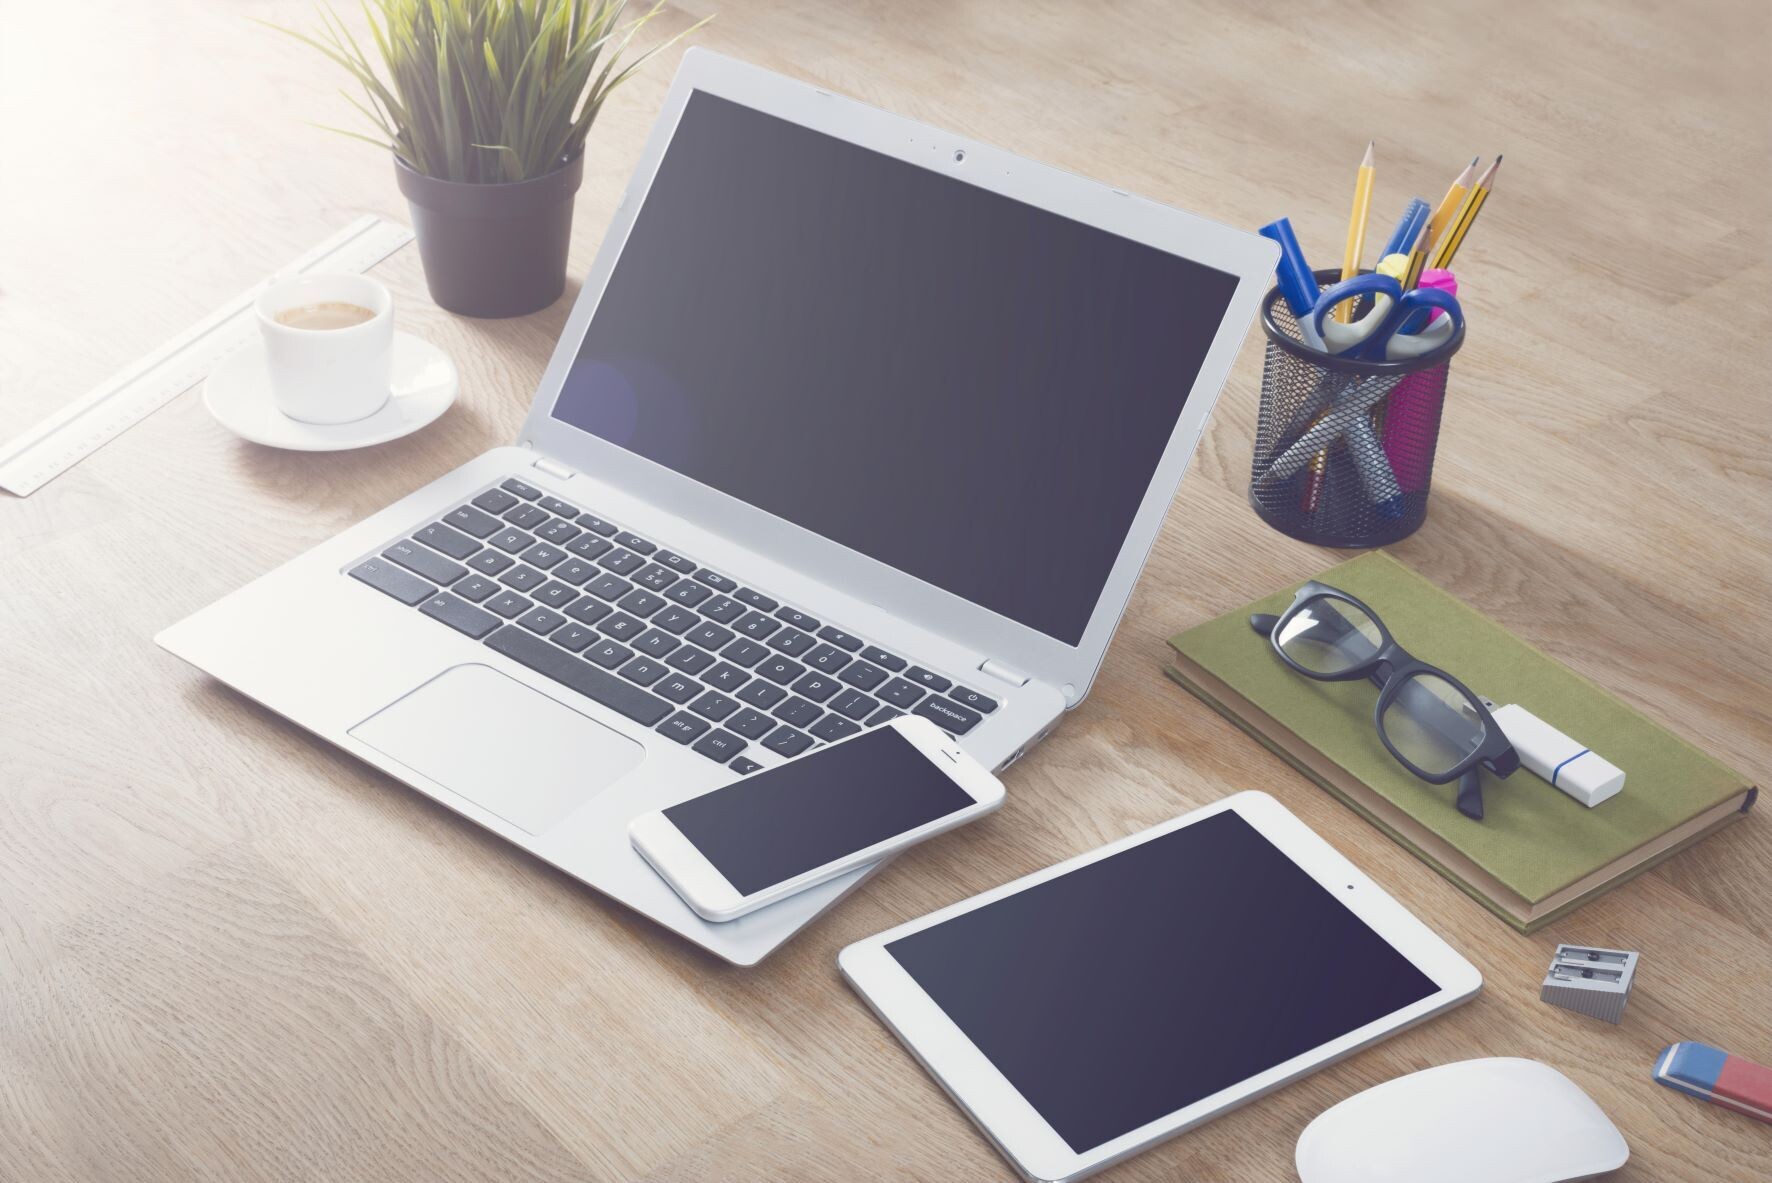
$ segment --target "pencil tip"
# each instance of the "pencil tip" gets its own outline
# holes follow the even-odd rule
[[[1469,167],[1474,169],[1481,159],[1480,154],[1473,157]]]
[[[1373,166],[1375,157],[1374,156],[1375,140],[1369,140],[1364,156],[1362,160],[1361,167],[1369,167]]]

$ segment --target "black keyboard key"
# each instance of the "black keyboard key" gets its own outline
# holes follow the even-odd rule
[[[901,709],[907,709],[916,703],[924,694],[923,689],[901,678],[894,678],[875,692],[889,703]]]
[[[566,549],[571,553],[587,560],[594,559],[612,549],[612,545],[606,540],[595,535],[586,533],[567,544]]]
[[[532,536],[518,529],[507,528],[490,537],[491,544],[510,554],[516,554],[534,544],[535,540]]]
[[[750,611],[736,623],[737,631],[753,639],[764,639],[781,628],[780,623],[757,611]]]
[[[840,694],[828,704],[830,709],[852,720],[861,721],[870,716],[880,705],[877,701],[860,691],[849,689]]]
[[[680,743],[688,744],[710,729],[710,725],[707,721],[686,712],[679,711],[664,722],[657,730]]]
[[[498,550],[488,548],[473,557],[469,562],[469,566],[482,574],[495,576],[513,564],[515,560]]]
[[[911,713],[928,719],[956,736],[967,734],[983,717],[979,713],[943,697],[931,695],[916,706]]]
[[[846,633],[831,626],[824,626],[818,630],[817,635],[822,639],[850,653],[858,651],[862,648],[862,641],[858,638]]]
[[[798,657],[817,645],[814,637],[789,626],[781,630],[769,639],[768,643],[771,647],[788,655]]]
[[[650,555],[657,550],[656,544],[630,532],[623,531],[617,533],[614,537],[615,542],[632,550],[642,555]]]
[[[772,612],[779,606],[779,602],[753,589],[746,587],[742,587],[731,593],[733,598],[751,607],[764,612]]]
[[[474,498],[472,504],[489,514],[496,515],[501,514],[517,503],[518,499],[511,494],[502,490],[495,489],[486,491]]]
[[[792,757],[798,755],[812,745],[814,741],[804,733],[784,724],[780,726],[762,741],[763,746],[785,757]]]
[[[519,505],[502,515],[504,521],[519,529],[530,530],[543,524],[550,520],[550,514],[534,505]]]
[[[822,626],[820,621],[798,610],[784,606],[775,611],[775,616],[786,623],[804,631],[814,632]]]
[[[663,665],[644,657],[637,656],[619,669],[619,675],[640,685],[649,685],[659,680],[668,672]]]
[[[480,549],[480,542],[449,526],[437,521],[417,531],[414,537],[436,550],[458,560],[464,559]]]
[[[632,651],[612,640],[601,639],[586,649],[584,656],[590,661],[606,669],[613,669],[622,665],[633,656]]]
[[[436,587],[382,559],[370,559],[349,570],[353,577],[409,606],[414,606],[436,592]]]
[[[606,537],[614,535],[618,529],[615,525],[589,513],[581,513],[576,520],[577,524],[599,535]]]
[[[747,707],[727,719],[724,724],[733,731],[749,739],[759,739],[776,726],[776,721],[759,711]]]
[[[649,628],[631,643],[638,652],[661,659],[682,644],[677,638],[657,628]]]
[[[602,599],[613,602],[620,599],[632,590],[632,585],[615,575],[605,572],[585,585],[585,590]]]
[[[499,626],[501,622],[497,617],[450,594],[442,593],[432,597],[419,606],[421,613],[438,620],[475,639],[483,637]]]
[[[730,630],[716,624],[704,622],[688,634],[688,639],[704,648],[711,650],[718,650],[734,639],[735,634]]]
[[[948,690],[952,684],[947,678],[919,666],[913,666],[902,675],[907,680],[925,687],[932,691],[939,692]]]
[[[394,543],[381,556],[439,586],[448,586],[467,573],[467,568],[409,539]]]
[[[798,696],[791,696],[775,707],[772,713],[775,717],[787,723],[803,727],[808,725],[824,713],[820,707]]]
[[[755,679],[740,690],[736,696],[742,701],[765,710],[773,706],[786,696],[786,691],[773,683],[760,679]]]
[[[668,598],[685,607],[694,607],[713,594],[708,588],[688,580],[680,580],[664,593]]]
[[[793,681],[805,672],[805,667],[785,657],[773,656],[766,659],[756,667],[756,672],[773,681],[784,685]]]
[[[680,575],[687,575],[693,573],[697,566],[685,557],[667,550],[661,550],[654,557],[655,561],[668,567]]]
[[[632,614],[642,618],[650,616],[664,606],[666,601],[652,593],[637,588],[619,600],[619,606]]]
[[[710,690],[690,705],[690,710],[711,720],[719,721],[739,709],[739,702],[716,691]]]
[[[693,750],[719,763],[725,763],[741,752],[748,745],[746,741],[723,729],[715,728],[694,743]]]
[[[576,600],[579,594],[577,590],[569,585],[556,580],[550,580],[530,594],[539,603],[556,610],[560,609]]]
[[[551,496],[545,496],[539,501],[539,505],[550,513],[569,520],[576,518],[579,512],[577,508],[557,497]]]
[[[598,560],[599,565],[618,574],[627,575],[646,565],[646,560],[639,555],[627,549],[618,548]]]
[[[771,655],[770,651],[763,646],[747,639],[740,638],[734,641],[721,652],[722,656],[733,663],[747,668],[753,666],[760,660]]]
[[[823,702],[834,694],[840,687],[834,679],[817,673],[808,673],[793,684],[793,691],[815,702]]]
[[[750,680],[750,675],[735,665],[723,661],[706,670],[701,676],[708,685],[725,692],[730,693]]]
[[[500,581],[506,585],[519,591],[526,592],[543,584],[547,577],[541,572],[529,566],[520,564],[505,574]]]
[[[866,721],[865,726],[873,727],[902,716],[904,712],[889,706],[882,706],[877,712]]]
[[[499,590],[499,585],[479,575],[470,575],[452,585],[451,591],[456,595],[472,602],[479,603]]]
[[[501,488],[525,500],[533,501],[541,496],[541,491],[511,477],[502,483]]]
[[[671,673],[652,687],[654,691],[674,703],[682,704],[700,695],[704,691],[701,686],[686,675]]]
[[[722,595],[703,603],[699,609],[703,615],[722,624],[731,624],[745,615],[748,610],[740,603]],[[679,584],[677,588],[672,588],[673,593],[680,590],[685,584]]]
[[[644,632],[647,627],[641,620],[620,612],[616,612],[598,624],[599,632],[624,642],[630,642]]]
[[[566,617],[547,608],[535,607],[518,618],[517,623],[539,635],[546,635],[564,623]]]
[[[948,693],[948,697],[961,704],[984,714],[992,713],[999,706],[996,701],[964,686],[956,685]]]
[[[668,606],[650,618],[653,625],[675,635],[680,635],[699,622],[699,617],[689,610],[673,605]]]
[[[531,600],[510,591],[504,591],[485,602],[485,607],[506,619],[514,619],[534,606]]]
[[[851,661],[848,655],[831,644],[819,644],[802,658],[806,666],[824,673],[834,674]]]
[[[559,548],[548,544],[539,542],[522,552],[521,559],[536,567],[546,570],[559,563],[565,558],[565,552]]]
[[[665,701],[576,657],[521,629],[509,626],[500,629],[486,640],[487,646],[619,713],[646,726],[652,726],[668,714],[672,708]]]
[[[581,652],[597,638],[595,632],[587,626],[569,623],[551,633],[549,639],[555,644],[560,646],[570,652],[577,653]]]
[[[570,559],[555,568],[552,572],[553,577],[576,587],[581,585],[588,579],[599,572],[594,567],[580,559]]]
[[[839,680],[865,691],[871,691],[889,676],[885,671],[865,660],[859,659],[849,663],[838,675]]]
[[[471,505],[464,505],[457,508],[443,519],[453,527],[477,539],[485,539],[502,527],[497,518]]]
[[[740,755],[733,758],[728,764],[728,768],[739,775],[746,775],[763,767],[761,764],[744,756]]]
[[[815,738],[828,742],[834,742],[859,732],[861,728],[858,724],[833,713],[828,713],[808,729]]]
[[[554,519],[537,531],[538,536],[545,541],[561,547],[566,546],[584,531],[564,520]]]
[[[737,582],[723,575],[706,568],[694,572],[692,578],[720,592],[729,593],[737,589]]]
[[[692,645],[683,645],[670,655],[666,660],[669,665],[690,674],[698,674],[714,662],[715,658],[710,654]]]
[[[654,562],[640,569],[632,578],[635,583],[655,592],[661,592],[677,581],[678,576],[668,568]]]
[[[874,646],[866,646],[861,652],[862,658],[892,672],[903,670],[908,664],[904,659]]]
[[[564,610],[566,615],[585,624],[594,624],[613,610],[607,605],[594,597],[586,595],[579,598]]]

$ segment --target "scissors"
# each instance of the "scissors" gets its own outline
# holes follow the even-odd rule
[[[1434,288],[1404,290],[1395,278],[1378,272],[1354,277],[1322,291],[1309,314],[1309,323],[1329,352],[1363,360],[1399,361],[1421,357],[1446,344],[1465,324],[1457,297]],[[1370,294],[1373,298],[1368,312],[1346,323],[1328,318],[1336,305]],[[1446,314],[1415,331],[1435,309]]]

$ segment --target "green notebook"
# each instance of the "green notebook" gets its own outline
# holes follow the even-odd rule
[[[1627,773],[1623,792],[1590,809],[1521,768],[1504,781],[1483,773],[1486,817],[1471,821],[1454,808],[1454,785],[1432,786],[1404,771],[1383,747],[1372,722],[1376,691],[1369,681],[1326,683],[1304,678],[1285,667],[1247,623],[1251,612],[1281,613],[1292,601],[1294,586],[1170,638],[1177,657],[1169,675],[1332,792],[1515,927],[1529,933],[1744,815],[1758,792],[1745,778],[1669,732],[1380,551],[1338,564],[1317,578],[1371,604],[1400,643],[1420,659],[1444,667],[1475,691],[1500,704],[1517,703],[1598,752]]]

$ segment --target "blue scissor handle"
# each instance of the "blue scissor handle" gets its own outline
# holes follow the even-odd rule
[[[1394,302],[1383,324],[1357,348],[1356,355],[1371,360],[1385,360],[1390,342],[1399,333],[1411,337],[1426,327],[1431,309],[1440,309],[1452,322],[1454,335],[1464,327],[1464,319],[1458,299],[1449,292],[1433,288],[1417,288],[1401,294]]]
[[[1342,281],[1321,292],[1311,312],[1311,323],[1319,338],[1323,338],[1326,319],[1335,306],[1347,300],[1370,294],[1375,297],[1387,296],[1394,302],[1403,294],[1399,284],[1391,277],[1376,273],[1367,273]],[[1350,344],[1346,348],[1359,349],[1369,337]],[[1362,322],[1373,314],[1369,312]]]

